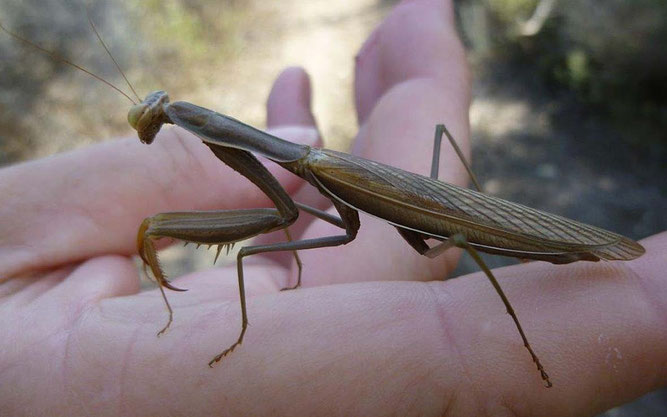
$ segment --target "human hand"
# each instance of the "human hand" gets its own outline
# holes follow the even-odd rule
[[[172,128],[146,148],[135,137],[0,170],[0,288],[0,415],[259,415],[363,415],[444,414],[589,415],[635,397],[665,383],[667,285],[659,279],[666,263],[667,235],[662,234],[643,241],[648,253],[636,261],[558,266],[540,262],[494,270],[553,380],[555,388],[545,389],[504,308],[483,274],[442,282],[457,260],[454,251],[432,261],[417,255],[388,224],[364,216],[358,238],[347,246],[299,252],[305,264],[303,289],[278,292],[296,277],[289,253],[279,258],[250,257],[245,264],[250,326],[243,345],[211,370],[206,362],[237,339],[240,320],[235,266],[194,273],[174,280],[175,285],[191,289],[186,294],[169,293],[176,319],[164,338],[154,337],[167,317],[157,290],[138,293],[138,274],[129,256],[135,252],[136,228],[144,217],[163,211],[268,206],[268,199],[217,160],[198,140]],[[434,124],[444,122],[466,149],[469,84],[463,51],[454,31],[450,7],[442,2],[419,0],[400,4],[364,45],[357,62],[356,97],[361,128],[354,152],[413,172],[428,173]],[[304,142],[312,138],[307,79],[300,70],[285,71],[274,87],[269,106],[269,126],[302,125],[278,130],[281,135]],[[328,202],[284,171],[271,169],[298,201],[325,208]],[[305,215],[293,232],[295,238],[331,235],[340,231]],[[442,157],[441,179],[461,184],[468,180],[455,154]]]

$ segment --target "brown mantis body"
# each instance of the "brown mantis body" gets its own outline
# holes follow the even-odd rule
[[[178,290],[169,283],[161,269],[153,241],[164,236],[201,244],[224,246],[262,234],[283,229],[287,234],[288,242],[243,247],[236,257],[243,327],[237,341],[210,361],[209,366],[218,361],[242,343],[248,325],[243,274],[243,258],[253,254],[281,251],[295,251],[316,248],[342,245],[354,240],[360,227],[359,211],[378,217],[395,226],[402,237],[420,254],[433,258],[452,246],[464,248],[480,266],[502,299],[546,385],[552,386],[548,376],[530,345],[508,299],[493,275],[476,251],[561,264],[584,260],[632,260],[642,255],[645,249],[634,241],[618,234],[437,180],[441,136],[444,132],[457,150],[455,143],[442,124],[437,127],[431,175],[426,177],[349,154],[290,143],[216,112],[185,102],[170,103],[166,92],[156,91],[130,109],[128,119],[143,143],[150,144],[164,123],[175,124],[198,136],[218,158],[254,183],[273,201],[275,208],[193,212],[162,213],[144,220],[137,236],[138,253],[155,276],[164,297],[163,287]],[[307,181],[332,202],[340,217],[292,201],[279,183],[252,153],[264,156]],[[298,217],[300,209],[343,229],[342,234],[292,242],[286,230]],[[432,247],[425,242],[429,237],[442,242]],[[171,324],[172,312],[168,302],[169,322],[161,332]],[[7,33],[50,54],[15,34]]]
[[[426,177],[345,153],[294,144],[262,132],[231,118],[186,102],[170,103],[165,91],[156,91],[130,110],[128,118],[143,143],[150,144],[164,122],[175,124],[197,135],[217,157],[248,178],[272,199],[277,209],[254,209],[197,213],[164,213],[145,220],[139,232],[138,243],[140,256],[151,268],[160,285],[170,287],[160,269],[152,239],[170,237],[198,243],[224,245],[264,233],[289,227],[298,217],[297,206],[272,176],[250,152],[269,158],[307,181],[333,202],[340,219],[301,204],[300,208],[344,229],[343,234],[299,241],[242,247],[237,262],[242,314],[242,330],[236,342],[212,360],[210,364],[220,360],[242,342],[248,324],[243,281],[243,257],[253,254],[278,251],[293,251],[346,244],[354,239],[360,226],[358,212],[362,211],[382,219],[395,226],[403,238],[419,253],[433,258],[454,245],[465,249],[482,268],[502,299],[547,386],[552,384],[537,356],[533,351],[509,302],[490,270],[486,267],[476,251],[562,264],[583,260],[631,260],[644,253],[643,247],[634,241],[614,233],[437,180],[440,138],[445,130],[442,124],[437,129],[431,177]],[[443,242],[431,248],[424,241],[432,237]]]

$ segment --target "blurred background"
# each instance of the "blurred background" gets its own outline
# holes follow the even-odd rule
[[[589,223],[639,239],[667,229],[667,74],[667,3],[663,0],[606,0],[603,5],[594,0],[460,0],[456,2],[459,31],[468,51],[474,79],[471,119],[473,142],[473,168],[488,193]],[[312,77],[315,113],[328,148],[347,150],[357,130],[352,89],[354,56],[367,36],[397,2],[392,0],[284,0],[276,3],[257,0],[110,0],[91,3],[91,15],[107,44],[141,96],[155,89],[166,89],[174,99],[189,101],[261,127],[265,121],[265,103],[272,81],[286,65],[304,66]],[[126,120],[128,100],[92,78],[25,47],[2,33],[0,37],[0,166],[43,157],[96,142],[133,134]],[[82,0],[0,1],[0,21],[10,29],[125,88],[117,72],[90,29]],[[212,264],[214,254],[173,247],[163,255],[171,276]],[[607,416],[667,416],[667,394],[663,391],[603,414]],[[479,269],[464,257],[456,275]],[[484,258],[493,267],[516,261],[493,256]]]

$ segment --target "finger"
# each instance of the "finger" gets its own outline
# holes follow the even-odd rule
[[[137,270],[131,259],[119,256],[104,256],[90,259],[77,266],[62,283],[53,290],[52,294],[55,298],[60,297],[67,299],[75,299],[81,304],[92,303],[101,299],[136,294],[139,290],[140,281]]]
[[[88,260],[78,265],[70,265],[49,271],[40,271],[32,276],[12,277],[0,285],[3,290],[12,287],[17,290],[5,295],[0,304],[0,313],[5,320],[2,331],[14,336],[0,340],[0,348],[5,354],[0,365],[7,370],[15,363],[41,358],[47,359],[38,365],[45,373],[53,367],[54,362],[60,362],[66,373],[67,363],[73,358],[78,358],[81,351],[68,349],[75,336],[75,329],[89,317],[98,325],[104,320],[105,314],[99,307],[100,299],[128,300],[116,297],[135,294],[139,291],[139,281],[136,269],[132,261],[126,257],[114,256],[105,256]],[[3,398],[3,411],[7,411],[5,406],[6,391],[0,394]],[[30,375],[30,371],[24,369],[19,375]],[[126,313],[134,316],[135,312],[130,309]],[[41,392],[47,392],[49,387],[44,386]],[[9,411],[10,416],[17,413]]]
[[[437,123],[445,123],[465,153],[469,156],[468,135],[469,78],[463,48],[454,30],[449,2],[422,1],[402,2],[373,34],[357,57],[356,83],[359,118],[363,123],[353,151],[364,157],[424,175],[429,175],[432,156],[434,130]],[[307,267],[308,278],[304,285],[319,285],[331,282],[345,282],[365,280],[424,280],[443,279],[455,265],[458,252],[454,249],[435,259],[429,259],[418,254],[401,238],[393,227],[384,222],[361,215],[362,226],[355,241],[343,247],[313,251],[302,251],[301,256]],[[461,163],[445,139],[440,165],[440,180],[462,185],[469,181]],[[342,233],[340,229],[318,222],[308,229],[307,237],[316,237]]]
[[[362,128],[355,144],[355,153],[410,171],[429,176],[435,127],[438,123],[445,123],[469,160],[469,142],[468,110],[470,102],[470,78],[463,47],[455,31],[449,2],[421,0],[401,3],[372,35],[373,40],[365,45],[357,58],[356,78],[355,82],[358,100],[374,104],[366,117],[362,115],[368,105],[359,104],[360,117],[363,121]],[[445,181],[465,185],[468,181],[461,163],[445,139],[440,164],[440,178]],[[378,89],[372,92],[365,91],[363,85],[372,84],[374,79]],[[378,77],[377,71],[382,71],[383,77]]]
[[[451,2],[436,0],[420,0],[416,1],[405,1],[397,5],[380,27],[370,35],[356,57],[355,86],[355,96],[358,118],[361,124],[365,123],[381,98],[392,87],[401,83],[415,79],[445,79],[455,91],[446,90],[445,94],[460,95],[464,97],[469,94],[469,78],[465,67],[458,61],[465,60],[453,17],[453,8]]]
[[[136,268],[132,260],[126,257],[114,256],[105,256],[90,259],[80,264],[71,264],[55,269],[47,271],[39,271],[29,275],[5,279],[0,282],[0,295],[14,303],[25,304],[45,295],[60,302],[64,300],[75,300],[82,304],[94,302],[104,298],[134,294],[139,291],[139,279]]]
[[[137,139],[127,139],[108,142],[42,160],[17,165],[0,170],[0,194],[6,197],[0,207],[0,274],[10,276],[30,269],[51,267],[102,254],[112,253],[126,255],[135,252],[136,230],[144,217],[167,211],[222,209],[269,205],[270,201],[256,187],[219,161],[199,139],[179,129],[165,129],[152,146],[141,145]],[[283,170],[273,170],[287,190],[292,191],[299,186],[297,178]]]
[[[124,404],[142,404],[142,413],[192,414],[192,404],[197,404],[203,416],[214,410],[243,410],[246,414],[296,415],[323,414],[366,415],[369,409],[376,415],[499,415],[511,410],[513,415],[590,415],[636,397],[667,382],[666,368],[658,365],[667,357],[667,327],[665,321],[667,286],[661,275],[667,265],[667,232],[646,241],[647,255],[633,262],[598,264],[582,262],[565,266],[537,263],[494,270],[513,304],[534,347],[551,373],[555,387],[546,390],[496,293],[481,273],[456,280],[424,284],[407,282],[339,285],[251,298],[248,303],[251,324],[244,343],[211,371],[204,363],[238,337],[238,303],[204,302],[179,309],[179,322],[166,337],[158,341],[147,332],[133,331],[126,305],[109,300],[104,308],[105,318],[115,324],[112,329],[87,319],[72,338],[78,345],[70,347],[86,354],[83,366],[106,363],[111,356],[124,358]],[[78,392],[77,384],[105,386],[114,380],[101,371],[95,380],[82,368],[72,367],[72,375],[88,375],[84,381],[70,381],[70,393]],[[171,395],[174,380],[205,381],[207,391],[197,384],[181,384],[178,396]],[[147,314],[135,310],[140,330],[145,330]],[[101,366],[93,368],[107,372],[113,368]],[[225,392],[223,396],[211,396],[209,392]]]

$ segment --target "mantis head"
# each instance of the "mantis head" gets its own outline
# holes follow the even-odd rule
[[[165,113],[165,106],[169,104],[169,95],[164,91],[156,91],[147,95],[145,99],[140,103],[132,106],[128,113],[128,122],[137,132],[142,143],[148,144],[152,143],[162,124],[170,120]]]

